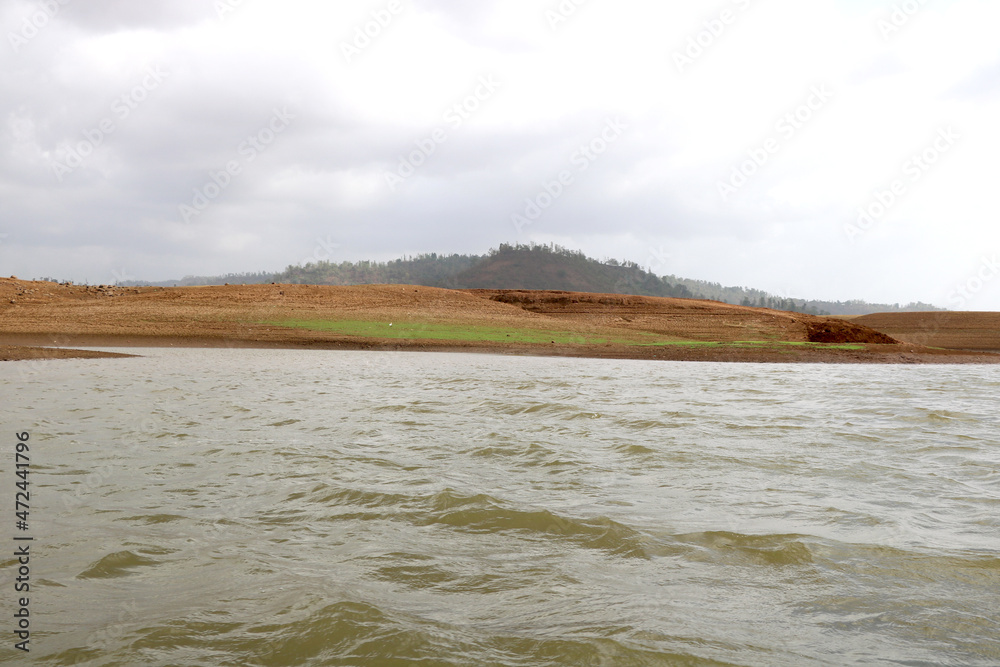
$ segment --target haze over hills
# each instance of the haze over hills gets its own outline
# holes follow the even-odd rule
[[[725,287],[718,283],[667,276],[657,276],[633,262],[621,262],[611,259],[601,261],[555,245],[502,245],[484,255],[440,255],[432,253],[385,262],[320,262],[291,266],[279,273],[262,272],[205,277],[186,277],[181,280],[158,282],[128,281],[122,285],[194,286],[203,285],[280,283],[330,285],[407,284],[455,289],[520,289],[629,294],[633,295],[709,299],[737,305],[762,307],[820,315],[861,315],[880,312],[936,311],[941,309],[926,303],[898,304],[872,304],[861,301],[834,302],[788,298],[745,287]]]

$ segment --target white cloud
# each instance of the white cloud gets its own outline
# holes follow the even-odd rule
[[[9,234],[0,248],[3,273],[84,279],[124,268],[142,278],[282,268],[311,254],[318,238],[337,238],[339,258],[387,257],[412,251],[479,253],[502,242],[549,240],[595,254],[639,261],[670,255],[656,270],[819,298],[946,301],[955,281],[975,270],[984,252],[1000,247],[992,190],[1000,138],[997,128],[999,47],[991,32],[1000,18],[1000,6],[981,0],[930,3],[885,39],[878,25],[892,9],[851,0],[659,3],[648,0],[585,4],[553,29],[545,12],[559,3],[408,0],[349,63],[341,47],[374,20],[384,19],[388,0],[359,3],[236,3],[220,20],[211,3],[193,2],[69,2],[25,43],[0,45],[0,233]],[[180,223],[177,209],[284,105],[295,110],[295,122],[255,158],[191,226]],[[852,243],[843,230],[869,201],[901,175],[904,163],[949,125],[962,139],[900,197],[887,214]],[[509,219],[616,115],[630,126],[531,226],[519,233]],[[116,129],[60,183],[50,165],[108,117]],[[447,137],[394,192],[383,177],[437,129]],[[717,187],[771,138],[779,149],[725,202]],[[501,85],[456,127],[444,120],[449,108],[473,93],[481,76],[494,76]],[[834,96],[788,137],[777,124],[807,101],[814,86],[828,86]],[[112,105],[140,84],[149,64],[170,74],[122,119]],[[20,0],[0,7],[2,33],[18,35],[38,5]],[[693,38],[707,45],[681,73],[674,57]],[[1000,308],[1000,291],[982,290],[975,307]],[[724,8],[734,19],[713,37]]]

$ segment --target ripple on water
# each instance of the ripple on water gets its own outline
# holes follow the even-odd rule
[[[153,350],[125,365],[46,365],[27,382],[2,378],[13,421],[39,427],[39,539],[46,586],[38,664],[273,665],[698,665],[1000,664],[1000,504],[999,377],[995,369],[687,364],[442,355],[396,355],[270,351]],[[9,586],[19,563],[8,555],[0,564],[0,585]],[[51,401],[51,386],[66,387],[64,404]]]
[[[80,579],[104,579],[130,576],[138,568],[157,566],[162,562],[128,550],[108,554],[92,564],[85,570],[76,576]]]

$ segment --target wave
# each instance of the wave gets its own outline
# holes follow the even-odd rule
[[[137,554],[131,551],[126,550],[108,554],[92,564],[85,570],[77,575],[77,579],[102,579],[123,577],[131,575],[138,568],[160,565],[160,561]]]

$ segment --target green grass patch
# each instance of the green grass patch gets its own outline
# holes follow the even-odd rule
[[[403,322],[375,322],[367,321],[290,320],[266,323],[271,325],[331,332],[343,335],[370,338],[483,342],[598,344],[611,342],[610,337],[584,336],[573,332],[495,327],[472,325],[461,325]]]
[[[596,345],[611,343],[635,346],[652,346],[689,348],[768,349],[786,349],[790,346],[809,349],[844,350],[864,350],[864,344],[833,344],[802,342],[770,341],[741,341],[731,342],[680,340],[664,340],[658,335],[646,332],[636,332],[626,337],[594,336],[565,331],[428,323],[402,322],[384,322],[341,320],[284,320],[263,322],[268,325],[328,332],[352,337],[409,340],[423,340],[508,343],[546,343]]]
[[[809,342],[783,341],[741,341],[733,344],[737,345],[750,347],[757,346],[788,346],[801,347],[810,349],[839,350],[862,350],[866,349],[865,344],[855,343],[831,343]]]

